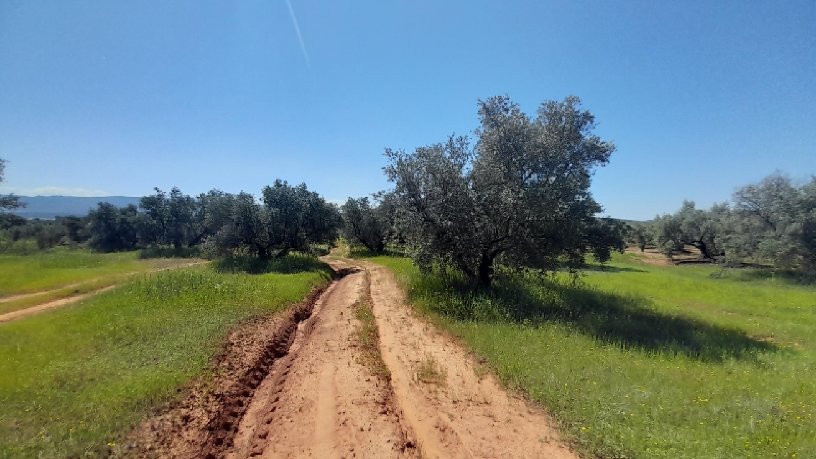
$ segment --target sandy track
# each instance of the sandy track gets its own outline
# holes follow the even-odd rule
[[[360,362],[355,331],[359,325],[352,307],[367,295],[366,272],[358,271],[344,277],[331,286],[316,303],[311,317],[299,325],[296,336],[287,356],[276,362],[268,375],[258,388],[239,426],[229,458],[261,457],[278,458],[301,457],[330,458],[350,457],[381,458],[415,457],[416,453],[400,420],[401,415],[393,406],[388,382],[378,378]],[[343,267],[343,263],[333,262],[335,268]]]
[[[480,366],[468,352],[448,336],[439,332],[425,321],[416,317],[405,304],[404,295],[389,270],[374,264],[362,263],[370,275],[373,307],[381,337],[380,348],[384,359],[392,374],[392,384],[398,403],[415,434],[423,457],[432,458],[571,458],[578,457],[561,441],[552,419],[542,410],[503,390],[494,378],[480,370]],[[444,378],[443,384],[424,383],[417,378],[417,368],[429,360],[435,362]]]

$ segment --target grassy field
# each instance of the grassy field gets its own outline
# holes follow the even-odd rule
[[[0,457],[74,457],[83,455],[100,456],[125,432],[154,409],[175,395],[177,388],[204,370],[231,326],[251,316],[271,313],[303,298],[311,288],[328,281],[330,272],[325,265],[294,260],[291,264],[279,263],[271,267],[285,272],[254,274],[217,272],[215,267],[195,267],[140,277],[113,291],[99,295],[82,303],[0,326]],[[308,270],[283,269],[292,266],[308,266]]]
[[[418,309],[462,340],[486,360],[504,382],[523,391],[553,412],[580,452],[610,458],[816,457],[816,289],[745,271],[725,270],[710,266],[657,266],[645,264],[632,255],[617,255],[606,268],[594,267],[574,286],[566,274],[544,278],[530,274],[501,276],[491,294],[468,290],[456,276],[423,276],[406,258],[378,257],[371,259],[394,270]]]
[[[118,279],[124,274],[148,271],[177,264],[186,260],[161,258],[147,259],[139,259],[139,252],[103,253],[95,253],[85,250],[54,249],[27,255],[0,255],[0,298],[20,294],[30,293],[59,288],[64,286],[93,280],[99,282],[105,279]]]

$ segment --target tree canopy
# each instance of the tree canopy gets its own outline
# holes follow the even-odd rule
[[[384,250],[389,231],[388,217],[383,204],[373,207],[366,196],[361,198],[349,198],[346,203],[341,206],[341,212],[343,220],[343,236],[351,242],[361,244],[373,252],[380,252]]]
[[[397,224],[416,262],[422,266],[440,263],[454,266],[482,285],[490,285],[496,260],[513,267],[553,268],[564,262],[572,269],[582,266],[587,250],[598,249],[594,252],[603,262],[608,256],[608,247],[623,248],[620,239],[599,237],[600,226],[595,216],[603,209],[592,197],[589,188],[593,168],[606,164],[615,147],[592,133],[596,121],[591,113],[580,109],[580,100],[576,97],[542,103],[535,118],[528,116],[505,95],[479,101],[480,128],[475,132],[478,140],[472,149],[468,137],[450,137],[446,142],[418,148],[412,153],[387,149],[386,154],[390,162],[385,169],[388,179],[395,184],[393,192]]]
[[[23,207],[23,204],[20,202],[18,197],[12,194],[8,195],[4,195],[0,194],[0,211],[11,210],[17,208]],[[6,163],[6,159],[0,158],[0,183],[4,182],[4,175]]]
[[[755,184],[746,185],[735,192],[731,202],[716,204],[709,210],[696,209],[694,202],[686,201],[677,212],[657,217],[652,224],[656,242],[663,252],[668,255],[686,245],[692,245],[699,249],[702,258],[711,259],[722,256],[727,263],[735,264],[745,262],[770,264],[778,268],[816,271],[816,177],[801,185],[795,185],[788,176],[776,173]]]

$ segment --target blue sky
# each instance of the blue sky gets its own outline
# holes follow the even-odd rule
[[[734,189],[778,170],[803,180],[816,172],[816,1],[670,2],[666,1],[518,2],[480,1],[342,2],[288,1],[4,1],[0,1],[0,156],[10,161],[0,191],[22,194],[145,195],[155,186],[167,189],[175,185],[191,195],[214,188],[255,193],[276,178],[305,183],[331,200],[363,195],[389,187],[382,173],[384,147],[411,149],[444,140],[450,133],[471,133],[477,126],[476,101],[495,94],[507,94],[531,114],[542,101],[577,94],[598,121],[597,133],[618,145],[609,165],[597,171],[592,188],[596,198],[613,217],[644,219],[678,208],[685,197],[703,206],[729,198]]]

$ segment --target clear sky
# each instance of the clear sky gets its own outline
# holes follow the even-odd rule
[[[245,1],[68,1],[0,0],[0,156],[10,161],[0,191],[22,194],[145,195],[155,186],[167,189],[175,185],[191,195],[211,189],[256,192],[276,178],[305,183],[332,201],[367,194],[389,187],[382,173],[384,147],[411,149],[444,140],[450,133],[468,134],[477,127],[476,100],[506,93],[531,114],[542,101],[577,94],[599,122],[597,133],[618,145],[609,165],[596,172],[592,190],[609,215],[640,220],[677,209],[685,197],[704,207],[729,198],[734,189],[778,170],[804,180],[816,171],[816,1],[604,1],[414,1],[386,2],[293,0]]]

